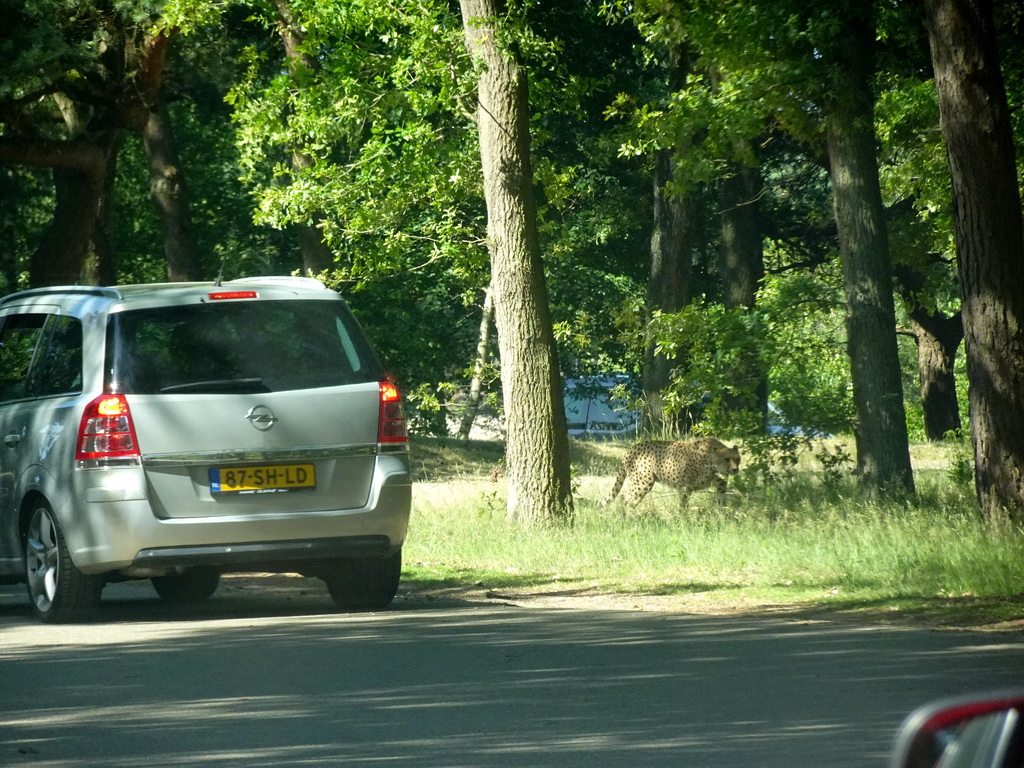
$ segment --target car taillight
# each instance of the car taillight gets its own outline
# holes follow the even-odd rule
[[[81,420],[76,451],[76,460],[81,461],[114,458],[136,457],[140,456],[137,437],[127,401],[123,394],[100,395],[86,406]]]
[[[381,381],[380,386],[380,412],[378,442],[383,443],[407,443],[407,437],[406,420],[400,394],[396,386],[391,381]]]
[[[225,291],[209,293],[208,297],[211,301],[243,299],[254,299],[259,297],[258,292],[253,290],[238,290],[234,291]]]

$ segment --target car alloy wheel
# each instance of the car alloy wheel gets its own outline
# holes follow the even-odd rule
[[[44,622],[58,623],[83,619],[98,602],[104,581],[100,577],[83,574],[73,563],[62,531],[51,509],[46,504],[41,504],[32,512],[25,539],[26,578],[29,596],[35,615]]]

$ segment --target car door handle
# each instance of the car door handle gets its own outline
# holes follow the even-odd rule
[[[21,439],[21,435],[14,433],[16,434],[9,434],[4,437],[4,441],[7,446],[13,448],[19,443]]]

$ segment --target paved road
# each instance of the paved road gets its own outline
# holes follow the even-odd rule
[[[47,628],[32,621],[20,588],[0,588],[0,767],[66,768],[352,766],[438,768],[481,766],[793,768],[883,766],[896,726],[910,708],[935,697],[1024,682],[1024,638],[1017,635],[894,630],[785,619],[730,618],[633,612],[537,609],[485,604],[399,601],[393,611],[354,615],[332,614],[326,592],[310,581],[308,587],[262,592],[225,587],[205,606],[185,612],[162,605],[147,586],[108,586],[100,624]]]

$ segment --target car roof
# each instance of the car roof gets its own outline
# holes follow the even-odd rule
[[[215,296],[219,299],[255,298],[251,296],[232,296],[236,291],[257,292],[260,298],[275,299],[297,298],[324,299],[335,299],[339,296],[317,279],[292,276],[264,276],[212,282],[185,282],[142,284],[111,286],[85,286],[81,285],[51,286],[25,290],[0,298],[0,307],[16,304],[65,304],[69,301],[73,304],[84,302],[96,308],[95,303],[100,302],[110,308],[174,305],[208,301]]]

